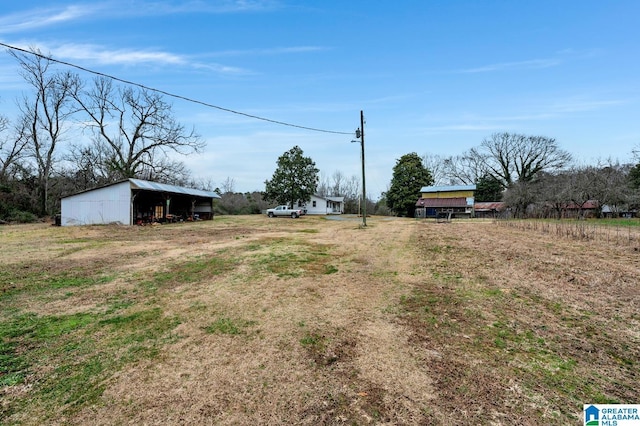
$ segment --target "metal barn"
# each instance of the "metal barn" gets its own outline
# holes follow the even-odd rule
[[[469,218],[474,216],[474,193],[476,189],[476,185],[454,185],[450,186],[427,186],[421,188],[421,197],[416,203],[415,217],[425,218],[432,217],[437,217],[445,215],[450,218]]]
[[[213,200],[219,198],[218,193],[130,178],[123,181],[102,187],[88,190],[62,198],[60,224],[64,226],[81,225],[110,224],[114,223],[126,225],[141,224],[156,222],[172,222],[184,220],[213,219]]]

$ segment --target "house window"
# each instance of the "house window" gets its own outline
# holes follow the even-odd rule
[[[316,203],[315,199],[312,203],[312,205],[315,209],[316,205]]]

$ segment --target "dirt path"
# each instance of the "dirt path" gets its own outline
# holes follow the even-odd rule
[[[161,361],[142,363],[117,373],[108,383],[104,407],[87,409],[79,418],[79,423],[115,424],[123,421],[138,424],[321,424],[351,422],[362,424],[392,420],[396,423],[418,424],[432,396],[431,380],[420,360],[422,356],[409,343],[407,334],[395,320],[394,304],[410,289],[416,252],[411,249],[410,241],[415,231],[415,222],[403,220],[371,221],[367,229],[360,229],[357,221],[331,221],[307,218],[300,220],[278,219],[241,230],[212,227],[210,231],[173,237],[166,245],[160,240],[100,249],[105,260],[126,252],[141,252],[150,245],[160,247],[149,252],[143,261],[133,262],[120,268],[145,269],[157,262],[185,257],[185,245],[194,256],[214,256],[224,250],[237,250],[242,259],[234,274],[205,282],[191,283],[169,288],[157,297],[165,316],[179,316],[183,319],[175,332],[179,337],[176,342],[164,348]],[[314,272],[281,277],[256,271],[251,263],[271,250],[280,250],[273,241],[287,245],[285,251],[315,247],[327,247],[328,262],[337,270],[330,274]],[[208,334],[203,328],[220,317],[250,324],[242,335]]]

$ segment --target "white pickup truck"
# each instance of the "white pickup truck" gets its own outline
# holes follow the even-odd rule
[[[267,209],[266,213],[270,218],[274,217],[283,216],[289,216],[293,218],[298,218],[305,213],[300,209],[291,209],[286,205],[281,205],[274,208]]]

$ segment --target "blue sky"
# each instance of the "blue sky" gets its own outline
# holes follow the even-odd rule
[[[186,1],[34,1],[5,2],[0,9],[0,42],[19,47],[36,47],[57,59],[213,105],[292,124],[337,132],[353,132],[360,124],[360,111],[364,110],[367,192],[374,199],[388,187],[396,160],[406,153],[456,155],[478,145],[493,133],[505,131],[553,137],[582,164],[610,158],[630,163],[632,149],[640,147],[640,2],[635,0],[607,1],[582,0],[496,1],[413,0],[397,1],[294,1],[290,0]],[[272,176],[278,156],[298,144],[315,162],[324,177],[337,171],[360,178],[360,148],[349,135],[310,131],[257,120],[169,97],[178,120],[189,129],[192,125],[207,143],[204,153],[183,158],[195,178],[210,179],[218,186],[228,178],[234,179],[236,191],[264,190],[264,181]],[[27,88],[19,75],[14,58],[0,52],[0,113],[11,117],[15,111],[15,99]],[[80,73],[88,82],[92,75]]]

